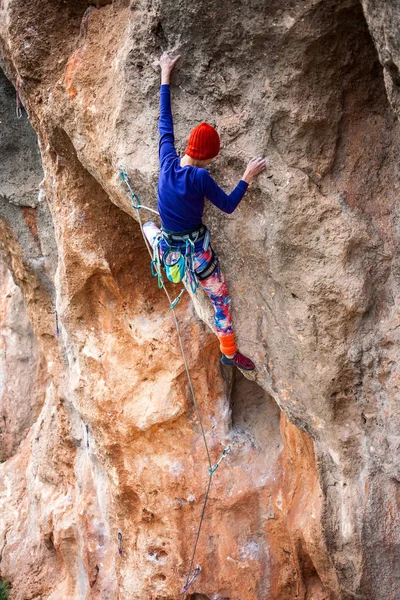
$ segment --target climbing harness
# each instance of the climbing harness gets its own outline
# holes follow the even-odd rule
[[[196,244],[202,241],[202,247],[204,251],[208,250],[210,243],[210,233],[205,225],[190,230],[184,231],[178,234],[163,228],[155,240],[153,246],[153,251],[152,272],[156,271],[161,263],[169,280],[175,283],[183,282],[187,284],[191,291],[195,293],[199,284],[198,275],[194,266],[194,257],[196,250]]]
[[[187,284],[193,293],[195,293],[199,284],[196,275],[194,263],[195,244],[189,239],[185,240],[184,245],[171,245],[165,240],[162,230],[153,243],[153,251],[151,265],[152,274],[158,277],[159,288],[163,288],[161,266],[163,268],[169,281],[176,283],[183,282]]]
[[[162,239],[167,245],[167,249],[163,254],[170,255],[171,266],[179,265],[180,257],[176,256],[179,252],[184,258],[186,271],[184,276],[180,281],[186,281],[193,291],[193,285],[197,288],[199,275],[194,269],[193,258],[195,241],[201,241],[199,236],[194,240],[192,239],[193,231],[176,235],[167,231],[162,231],[151,248],[144,232],[141,214],[141,208],[157,214],[160,214],[155,210],[142,204],[137,194],[133,191],[125,167],[120,167],[120,177],[127,187],[130,193],[133,208],[136,208],[141,232],[151,258],[151,273],[158,278],[158,287],[165,291],[173,316],[188,382],[208,461],[208,480],[199,523],[185,585],[182,590],[181,600],[185,600],[188,590],[201,571],[200,564],[193,570],[194,561],[210,490],[213,476],[222,461],[231,451],[231,446],[225,448],[219,460],[213,465],[193,385],[180,331],[180,326],[175,311],[175,307],[184,291],[184,286],[176,299],[172,300],[168,291],[165,287],[161,268],[162,262],[159,249]],[[122,533],[118,529],[118,552],[122,557]],[[218,261],[213,252],[213,259],[205,270],[209,270],[211,264],[214,264],[211,274],[218,266]],[[207,249],[210,241],[210,235],[207,229],[205,228],[203,246],[207,243]],[[191,281],[191,276],[196,281],[195,285]],[[205,279],[204,270],[200,274]],[[167,242],[170,235],[171,245]],[[182,242],[184,247],[179,247]]]
[[[197,243],[202,241],[202,247],[204,251],[208,250],[210,243],[210,233],[206,226],[202,224],[201,226],[191,230],[184,231],[178,234],[162,228],[161,232],[156,241],[155,250],[160,255],[168,279],[176,284],[182,281],[186,282],[189,286],[192,292],[195,293],[199,284],[198,280],[199,278],[194,266],[194,256]],[[209,265],[205,267],[208,269]]]
[[[188,240],[190,240],[194,243],[204,240],[203,243],[203,250],[207,250],[209,245],[210,239],[210,235],[208,230],[206,226],[203,224],[199,227],[181,232],[178,234],[170,231],[165,228],[162,228],[163,236],[166,242],[170,244],[179,243],[184,243]]]

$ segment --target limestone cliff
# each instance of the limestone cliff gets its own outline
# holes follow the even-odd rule
[[[177,314],[213,462],[229,443],[232,451],[215,474],[195,560],[203,569],[188,592],[191,600],[398,600],[400,596],[400,514],[399,309],[400,275],[398,245],[400,12],[395,2],[372,0],[169,1],[0,0],[0,257],[0,327],[0,578],[10,583],[10,600],[175,600],[180,598],[190,560],[208,478],[206,458],[169,306],[150,274],[149,261],[135,214],[118,173],[122,163],[144,204],[156,207],[158,74],[154,61],[164,49],[183,54],[172,83],[177,147],[182,151],[190,129],[204,119],[216,124],[224,145],[212,171],[221,186],[232,189],[251,156],[266,155],[269,165],[230,217],[209,206],[205,216],[232,290],[235,324],[241,349],[258,363],[252,379],[221,367],[207,300],[199,294],[181,299]],[[16,95],[23,108],[21,119],[16,115]]]

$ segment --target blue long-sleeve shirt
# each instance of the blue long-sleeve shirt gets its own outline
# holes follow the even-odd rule
[[[161,85],[160,94],[160,108],[159,131],[160,135],[159,148],[160,169],[158,187],[158,207],[163,227],[168,230],[175,232],[181,232],[200,226],[204,209],[204,199],[206,198],[223,211],[230,214],[235,210],[246,192],[248,184],[241,179],[233,191],[228,195],[218,186],[206,169],[188,165],[184,167],[180,167],[180,159],[174,146],[173,122],[171,108],[170,89],[169,85]]]

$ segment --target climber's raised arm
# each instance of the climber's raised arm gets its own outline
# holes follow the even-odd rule
[[[174,66],[181,56],[171,58],[165,51],[160,58],[159,63],[161,70],[160,106],[159,131],[160,135],[159,146],[159,156],[161,165],[167,157],[176,158],[177,154],[174,145],[173,121],[172,117],[170,91],[169,82],[170,84],[170,76]]]
[[[201,190],[205,197],[221,210],[226,213],[231,214],[236,208],[242,199],[249,185],[257,174],[264,170],[266,165],[266,160],[260,157],[253,159],[249,162],[242,178],[232,192],[228,195],[220,188],[210,175],[206,169],[199,169],[200,180],[202,186]]]

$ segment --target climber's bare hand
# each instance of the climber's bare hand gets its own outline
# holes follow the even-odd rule
[[[167,70],[172,71],[172,70],[174,66],[180,58],[180,55],[179,55],[175,57],[171,57],[168,53],[169,52],[164,52],[161,56],[159,60],[159,63],[162,70]]]
[[[159,60],[159,64],[161,69],[161,73],[162,83],[169,83],[171,73],[175,65],[180,58],[180,55],[175,57],[171,57],[166,51],[161,56]]]
[[[266,168],[266,161],[263,157],[259,157],[250,160],[248,164],[244,174],[242,180],[246,181],[249,184],[254,180],[252,179]]]

